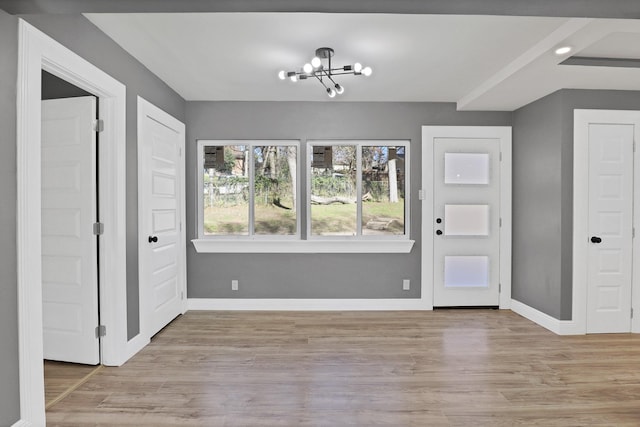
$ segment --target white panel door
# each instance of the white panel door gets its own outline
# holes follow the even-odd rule
[[[96,134],[93,129],[93,123],[96,116],[96,99],[92,97],[83,97],[42,101],[42,274],[44,359],[89,364],[99,364],[99,341],[94,333],[98,323],[97,239],[93,232],[93,225],[96,221]]]
[[[488,138],[434,138],[434,153],[434,216],[433,230],[434,236],[434,307],[457,306],[499,306],[500,204],[500,140]]]
[[[632,257],[633,179],[633,145],[634,129],[633,125],[615,124],[589,124],[589,131],[589,268],[587,291],[587,333],[630,332],[631,326]]]
[[[141,286],[145,286],[144,298],[148,301],[143,301],[146,333],[150,338],[180,314],[184,312],[183,302],[184,294],[184,244],[181,231],[183,190],[184,184],[182,178],[182,147],[184,143],[184,124],[175,123],[175,119],[147,106],[140,112],[142,129],[140,133],[142,177],[141,188],[143,200],[142,225],[145,229],[142,254],[144,258],[143,262]]]

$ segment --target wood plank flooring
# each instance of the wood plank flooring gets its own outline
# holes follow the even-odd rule
[[[550,426],[640,426],[640,335],[622,334],[561,337],[552,333],[507,310],[440,310],[425,312],[188,312],[159,333],[146,348],[120,368],[104,368],[47,412],[48,426],[118,425],[153,426],[185,425],[194,426],[503,426],[531,425]]]
[[[95,371],[101,367],[97,366],[86,365],[45,360],[44,365],[45,389],[45,405],[49,406],[83,381]]]

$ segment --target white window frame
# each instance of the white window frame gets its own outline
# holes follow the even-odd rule
[[[266,140],[252,139],[250,140],[197,140],[197,170],[198,175],[197,179],[198,189],[197,203],[198,221],[198,240],[222,240],[245,241],[267,240],[271,241],[288,240],[301,240],[300,177],[300,140]],[[204,205],[202,195],[204,191],[204,181],[202,172],[204,168],[204,146],[229,146],[231,145],[236,146],[242,145],[250,147],[248,160],[249,164],[249,172],[248,176],[250,185],[249,190],[249,214],[248,235],[204,235]],[[296,199],[298,203],[296,210],[296,233],[291,235],[278,235],[274,234],[266,235],[256,235],[254,228],[255,217],[254,202],[254,179],[255,175],[254,154],[253,148],[257,146],[265,146],[263,145],[282,146],[296,146]]]
[[[342,240],[346,241],[355,240],[410,240],[410,234],[410,140],[386,140],[364,139],[360,140],[350,139],[348,140],[307,140],[306,147],[306,176],[307,180],[306,227],[307,239],[311,241],[316,240]],[[356,202],[357,206],[356,221],[356,235],[348,236],[329,235],[325,236],[315,236],[311,234],[311,188],[312,180],[311,171],[313,146],[344,146],[351,145],[356,147],[356,161],[357,165],[356,176]],[[362,150],[363,146],[404,146],[405,157],[404,162],[405,166],[404,205],[404,235],[362,235]]]

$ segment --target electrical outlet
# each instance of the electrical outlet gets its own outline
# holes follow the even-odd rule
[[[403,282],[403,290],[410,290],[410,280],[408,279],[404,279]]]
[[[237,291],[238,289],[238,280],[232,280],[232,290]]]

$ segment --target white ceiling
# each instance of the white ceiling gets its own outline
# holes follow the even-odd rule
[[[90,20],[187,100],[290,101],[325,101],[456,102],[460,110],[513,110],[561,88],[613,89],[640,90],[640,68],[574,66],[558,65],[567,58],[555,55],[552,50],[567,43],[575,48],[570,55],[618,58],[640,58],[640,20],[620,20],[492,16],[292,13],[144,13],[140,14],[85,14]],[[315,48],[327,45],[335,50],[334,67],[360,62],[373,68],[373,76],[343,76],[338,80],[346,89],[342,96],[329,100],[318,81],[309,80],[294,83],[277,79],[277,71],[298,69],[313,56]]]

